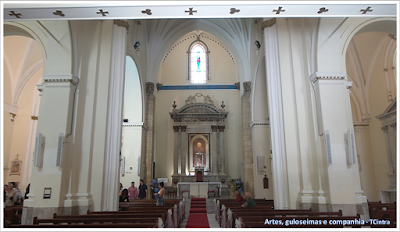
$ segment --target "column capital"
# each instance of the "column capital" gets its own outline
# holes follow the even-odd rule
[[[174,132],[179,132],[180,126],[173,126]]]
[[[397,124],[397,122],[394,122],[390,124],[390,127],[395,128],[396,128]]]
[[[243,82],[244,93],[245,92],[251,92],[251,82],[249,81],[247,82]]]
[[[114,20],[114,24],[121,27],[125,27],[127,31],[129,31],[129,27],[130,27],[128,22],[124,20]]]
[[[266,21],[265,20],[262,24],[262,29],[264,29],[268,27],[270,27],[276,24],[276,18],[271,18],[273,19],[270,19]]]
[[[154,91],[154,83],[152,82],[147,82],[146,85],[146,92],[147,96],[152,95],[153,95]]]
[[[219,132],[224,132],[225,126],[218,126]]]
[[[388,126],[386,125],[384,126],[382,126],[381,129],[382,129],[384,133],[388,133]]]
[[[180,126],[181,130],[181,132],[186,132],[187,126]]]
[[[211,125],[212,132],[217,132],[218,126],[216,125]]]

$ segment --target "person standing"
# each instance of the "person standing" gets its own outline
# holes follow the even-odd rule
[[[160,182],[158,186],[159,188],[159,189],[156,194],[155,192],[154,194],[157,202],[156,203],[157,206],[164,205],[165,205],[164,194],[165,196],[164,182]]]
[[[142,178],[140,181],[139,191],[139,195],[138,198],[141,199],[145,199],[147,195],[147,185],[144,184],[144,180]]]
[[[131,182],[131,186],[128,188],[129,196],[129,200],[131,201],[137,199],[138,199],[138,191],[136,187],[134,186],[135,182]]]

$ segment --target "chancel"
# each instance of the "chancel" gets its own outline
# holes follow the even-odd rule
[[[263,223],[265,216],[311,218],[345,218],[395,220],[397,184],[397,48],[397,3],[380,2],[345,4],[244,2],[234,6],[230,3],[196,2],[165,3],[130,2],[68,3],[3,3],[3,145],[3,183],[7,184],[4,215],[7,226],[11,228],[92,226],[140,228],[169,227],[270,227]],[[119,211],[128,211],[129,220],[118,217]]]

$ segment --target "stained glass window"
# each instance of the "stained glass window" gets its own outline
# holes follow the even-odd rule
[[[195,83],[197,84],[206,83],[207,79],[207,67],[206,50],[203,44],[199,43],[197,43],[192,46],[190,53],[190,83]]]

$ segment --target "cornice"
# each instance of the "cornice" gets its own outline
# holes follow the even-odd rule
[[[346,77],[346,73],[342,73],[340,72],[336,73],[332,73],[314,72],[310,77],[310,78],[313,84],[320,80],[344,80]]]
[[[252,123],[251,121],[250,128],[251,129],[256,126],[269,126],[270,123],[267,121],[253,121]]]
[[[43,81],[46,83],[61,83],[70,82],[72,85],[76,86],[78,82],[78,78],[71,74],[72,75],[44,75],[43,77]]]
[[[369,125],[369,123],[364,123],[360,122],[362,123],[354,123],[354,127],[368,127]]]

